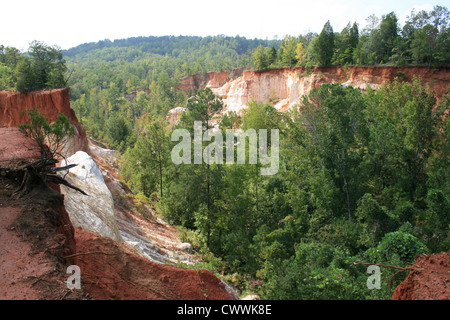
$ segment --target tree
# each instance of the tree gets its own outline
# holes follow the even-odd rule
[[[299,243],[296,248],[295,254],[289,259],[281,260],[267,261],[264,268],[261,273],[264,280],[263,285],[262,297],[265,299],[298,300],[316,299],[318,300],[345,299],[360,299],[364,297],[364,290],[356,285],[357,281],[355,274],[349,267],[351,258],[348,252],[336,246],[328,244],[313,242],[308,243]]]
[[[335,50],[333,58],[333,61],[335,64],[342,65],[350,63],[353,61],[353,55],[354,51],[358,44],[359,38],[358,27],[356,23],[353,24],[353,27],[349,22],[347,26],[338,34],[336,34],[335,43]]]
[[[187,112],[183,114],[180,120],[181,126],[190,129],[188,130],[193,130],[195,121],[199,121],[202,123],[202,127],[203,133],[207,130],[211,129],[214,125],[212,122],[213,118],[220,113],[223,109],[223,103],[222,98],[215,95],[210,88],[207,88],[198,90],[196,95],[188,99]]]
[[[273,45],[269,50],[269,54],[268,52],[269,58],[269,66],[275,63],[277,58],[277,51],[275,47]]]
[[[143,127],[140,132],[134,147],[127,149],[123,156],[121,163],[121,173],[124,179],[128,181],[133,190],[137,192],[142,191],[145,196],[148,197],[159,189],[159,195],[162,199],[164,195],[164,186],[165,176],[168,170],[169,152],[169,141],[166,132],[167,123],[161,119],[151,120],[147,119],[143,119]]]
[[[176,166],[177,173],[177,178],[181,185],[171,188],[172,193],[165,202],[169,205],[173,199],[182,203],[184,208],[179,208],[180,212],[176,212],[178,208],[169,208],[169,215],[174,216],[178,219],[188,221],[193,224],[188,227],[196,227],[202,240],[210,248],[214,248],[213,233],[219,209],[217,202],[220,192],[220,186],[222,182],[222,167],[211,160],[211,151],[204,141],[207,137],[216,139],[218,136],[211,135],[214,124],[213,120],[217,120],[215,116],[219,114],[223,108],[223,103],[221,98],[214,95],[210,88],[198,90],[197,94],[189,99],[186,107],[187,111],[183,114],[177,127],[187,130],[193,138],[194,148],[193,156],[194,161],[187,164],[181,164]],[[200,137],[195,136],[201,133]],[[203,140],[198,142],[198,138]]]
[[[58,88],[66,86],[64,75],[67,69],[61,50],[58,47],[50,46],[38,41],[33,41],[30,46],[28,52],[33,61],[32,65],[32,69],[36,76],[36,88],[40,89],[49,88]]]
[[[29,58],[21,59],[17,66],[17,80],[16,89],[20,92],[26,92],[44,89],[66,87],[65,74],[67,68],[60,49],[55,47],[48,46],[41,42],[35,41],[30,44],[28,52]]]
[[[342,33],[336,33],[335,38],[335,46],[333,58],[332,62],[335,64],[339,65],[343,65],[347,63],[352,58],[350,49],[349,45],[350,27],[350,23],[348,23],[348,25],[340,32]]]
[[[380,25],[378,32],[376,34],[377,43],[378,43],[376,52],[378,61],[382,61],[387,62],[392,55],[392,51],[394,47],[395,41],[398,35],[398,19],[395,13],[393,12],[383,16]]]
[[[395,46],[395,40],[397,39],[399,27],[398,26],[398,19],[395,13],[393,12],[382,16],[381,22],[375,15],[371,15],[366,19],[367,25],[363,31],[362,38],[363,42],[358,45],[358,54],[363,56],[361,60],[366,64],[385,63],[391,59],[392,53]]]
[[[30,163],[23,164],[13,168],[0,168],[0,174],[13,177],[18,175],[22,177],[22,182],[20,186],[13,194],[23,196],[30,192],[34,187],[47,187],[47,183],[51,182],[65,185],[86,195],[81,189],[73,186],[61,177],[55,173],[59,171],[67,170],[76,165],[70,165],[66,167],[58,168],[51,168],[60,160],[64,157],[63,151],[68,138],[74,134],[74,128],[70,125],[70,121],[64,114],[59,113],[55,122],[50,124],[46,118],[35,108],[26,111],[30,119],[27,123],[19,125],[19,130],[27,136],[34,140],[39,148],[41,156],[40,160]]]
[[[110,117],[106,123],[106,135],[107,139],[114,147],[119,148],[124,150],[127,138],[130,134],[130,129],[127,123],[123,117],[115,114]]]
[[[349,47],[353,50],[356,48],[359,41],[359,32],[358,25],[355,21],[349,31]]]
[[[382,123],[390,123],[391,128],[395,128],[394,134],[385,134],[383,143],[389,146],[390,152],[384,156],[389,155],[384,164],[383,169],[393,173],[390,179],[385,181],[385,187],[389,185],[393,188],[395,186],[404,192],[409,200],[416,201],[425,197],[427,192],[426,182],[428,177],[426,168],[428,160],[432,153],[433,148],[429,148],[437,136],[437,123],[442,115],[443,110],[434,110],[437,101],[434,96],[420,79],[415,78],[412,83],[403,83],[399,81],[384,85],[375,95],[382,99],[382,107],[375,105],[378,109],[375,114],[378,120],[370,123],[376,126]],[[384,167],[389,164],[395,166],[395,168]],[[372,101],[379,101],[375,97]]]
[[[39,112],[37,108],[26,110],[26,113],[29,117],[29,122],[18,126],[21,132],[35,141],[39,148],[41,156],[41,161],[45,161],[52,158],[59,159],[63,158],[63,152],[68,138],[74,135],[74,129],[70,124],[69,118],[62,113],[59,113],[55,122],[50,124],[43,114]]]
[[[366,18],[366,26],[363,31],[363,34],[367,34],[369,35],[374,31],[379,28],[380,20],[375,14],[373,14]]]
[[[375,259],[371,262],[384,263],[400,262],[403,263],[413,263],[416,256],[422,254],[429,252],[426,246],[421,241],[411,234],[400,231],[395,232],[387,233],[378,244],[375,250],[373,250]]]
[[[398,19],[394,12],[389,13],[389,14],[382,16],[381,21],[377,16],[373,15],[369,16],[366,20],[367,24],[363,30],[357,46],[353,55],[356,62],[360,64],[371,65],[378,63],[384,62],[384,63],[388,62],[391,57],[393,49],[395,45],[395,41],[398,35]]]
[[[358,150],[360,142],[364,134],[364,120],[362,113],[366,104],[360,90],[350,87],[343,87],[337,84],[324,84],[318,90],[313,89],[309,95],[304,97],[300,108],[301,112],[300,123],[303,123],[304,131],[311,154],[316,154],[321,163],[327,170],[334,181],[335,185],[341,190],[343,203],[350,218],[360,191],[358,180],[361,176],[355,171],[361,160]]]
[[[253,60],[257,70],[264,70],[268,69],[270,63],[269,62],[270,58],[267,49],[261,45],[253,52],[252,57]]]
[[[300,42],[297,44],[296,55],[297,53],[296,57],[298,61],[298,62],[301,66],[305,61],[306,53],[306,49],[304,47],[302,42]]]
[[[22,55],[18,49],[13,47],[6,47],[2,45],[0,45],[0,62],[13,68],[14,70],[14,68],[21,59]]]
[[[403,29],[404,35],[410,46],[412,57],[419,63],[427,62],[430,67],[434,60],[435,59],[440,62],[444,62],[448,61],[449,41],[450,25],[450,15],[447,7],[435,6],[433,10],[429,12],[423,10],[417,13],[413,10]]]
[[[24,57],[17,65],[15,72],[15,76],[17,80],[15,87],[16,87],[16,90],[22,93],[31,91],[36,90],[37,86],[35,85],[36,81],[36,76],[33,71],[30,59]]]
[[[13,69],[12,69],[6,65],[0,62],[0,90],[5,90],[13,88],[15,84],[14,77],[14,73]]]
[[[325,24],[318,38],[317,42],[315,42],[315,51],[317,59],[319,66],[327,66],[331,64],[334,52],[335,46],[335,37],[334,32],[329,20]]]
[[[282,46],[280,50],[280,57],[282,65],[288,67],[292,67],[296,65],[298,61],[297,56],[297,40],[294,36],[286,35],[283,41]]]
[[[5,47],[2,45],[0,45],[0,90],[13,89],[16,83],[16,72],[15,72],[18,62],[22,59],[20,51],[18,49],[11,47]]]
[[[379,205],[377,201],[373,198],[371,194],[366,194],[358,200],[358,207],[355,213],[355,215],[359,223],[363,225],[366,234],[361,235],[361,242],[368,247],[372,247],[377,244],[388,230],[390,226],[390,219],[385,208]]]

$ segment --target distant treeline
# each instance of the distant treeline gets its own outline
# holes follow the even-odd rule
[[[133,37],[125,39],[117,39],[112,41],[108,39],[102,40],[98,42],[88,43],[82,44],[73,48],[63,51],[64,56],[70,57],[93,50],[114,47],[134,47],[142,51],[162,55],[171,55],[176,56],[180,54],[180,51],[196,49],[203,47],[214,47],[218,45],[232,49],[239,55],[245,54],[261,45],[272,45],[276,47],[280,47],[281,41],[273,40],[249,39],[240,36],[232,37],[222,35],[205,37],[195,36],[163,36]]]

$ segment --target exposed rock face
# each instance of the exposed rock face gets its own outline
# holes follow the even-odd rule
[[[226,83],[232,79],[242,76],[244,68],[229,71],[217,72],[209,72],[205,74],[197,74],[185,77],[186,78],[181,79],[181,84],[179,88],[181,90],[188,94],[194,94],[200,89],[207,87],[217,88],[222,86]]]
[[[70,108],[70,102],[69,89],[64,88],[45,91],[38,91],[26,93],[20,93],[12,91],[0,91],[0,127],[14,127],[27,121],[28,117],[23,111],[37,107],[51,123],[55,121],[60,111],[68,117],[75,129],[75,135],[66,146],[65,153],[69,156],[80,150],[88,152],[88,145],[85,130],[81,124],[79,123],[74,111]]]
[[[187,110],[186,108],[181,107],[177,107],[170,110],[169,111],[167,116],[166,119],[169,123],[170,127],[173,128],[179,120],[181,116],[181,114]]]
[[[182,243],[178,236],[178,232],[175,227],[171,226],[159,218],[152,208],[144,207],[147,214],[147,218],[136,212],[136,205],[129,189],[119,181],[118,167],[114,161],[117,151],[105,149],[98,145],[95,140],[90,139],[90,150],[93,158],[103,175],[107,187],[110,191],[114,200],[114,210],[116,222],[121,237],[126,245],[133,248],[141,256],[152,261],[166,264],[182,262],[188,264],[195,264],[196,261],[190,253],[192,246],[186,243]]]
[[[355,87],[364,90],[369,86],[373,89],[378,89],[381,85],[398,77],[403,80],[410,81],[416,76],[420,77],[434,91],[438,101],[449,87],[450,67],[440,67],[432,69],[417,66],[411,67],[351,67],[317,67],[312,72],[302,67],[274,69],[263,71],[244,71],[241,76],[226,82],[218,81],[217,77],[223,80],[222,73],[218,73],[216,78],[212,73],[202,77],[194,76],[182,79],[182,89],[193,92],[201,85],[211,88],[215,94],[222,97],[227,111],[234,111],[239,114],[247,107],[250,101],[269,102],[279,111],[284,111],[296,104],[303,95],[308,95],[311,90],[325,83],[338,83]]]
[[[114,214],[114,204],[112,196],[104,181],[102,174],[91,156],[82,151],[79,151],[72,156],[62,162],[62,166],[73,164],[77,164],[77,166],[70,169],[65,178],[68,182],[86,192],[87,196],[65,186],[61,186],[61,191],[65,196],[65,206],[74,227],[81,227],[117,241],[122,241],[117,226]],[[60,174],[64,176],[65,172]]]

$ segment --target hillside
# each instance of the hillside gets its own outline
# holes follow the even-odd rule
[[[222,54],[230,54],[231,51],[237,56],[245,54],[262,44],[266,46],[273,45],[279,47],[280,41],[272,41],[257,39],[247,39],[244,37],[229,37],[220,35],[218,36],[202,37],[194,36],[165,36],[157,37],[153,36],[147,37],[136,37],[124,39],[117,39],[112,41],[108,39],[94,43],[86,43],[67,50],[63,50],[63,55],[68,58],[72,58],[78,55],[84,55],[91,51],[99,51],[103,49],[112,48],[130,48],[134,55],[130,54],[128,58],[135,58],[145,54],[154,54],[163,56],[167,55],[174,56],[184,56],[188,54],[193,56],[206,50],[214,52],[222,51]]]

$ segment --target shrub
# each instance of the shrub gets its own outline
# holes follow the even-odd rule
[[[400,260],[400,262],[406,263],[414,261],[415,256],[429,252],[424,244],[420,240],[414,236],[408,233],[400,231],[397,231],[386,234],[375,249],[374,252],[374,257],[377,263],[391,263],[397,256]]]

